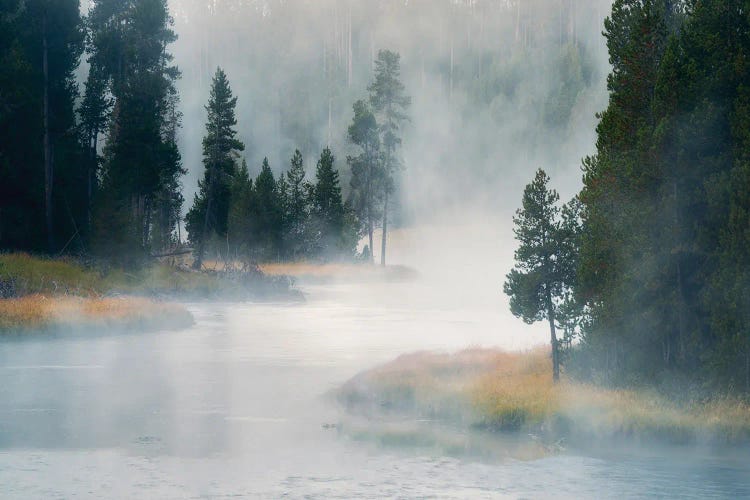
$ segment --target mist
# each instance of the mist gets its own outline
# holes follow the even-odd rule
[[[57,21],[71,33],[85,32],[89,39],[68,51],[70,69],[52,68],[61,82],[80,84],[57,89],[52,106],[89,135],[59,156],[60,189],[38,171],[24,201],[9,211],[0,205],[0,222],[33,220],[19,216],[48,188],[56,187],[54,218],[39,211],[34,220],[58,224],[54,232],[29,225],[29,238],[0,249],[0,497],[247,498],[749,497],[750,408],[747,398],[669,399],[649,384],[611,384],[590,367],[592,358],[609,369],[610,355],[581,333],[595,303],[555,317],[574,297],[574,285],[524,282],[511,309],[511,269],[541,273],[521,262],[518,217],[529,183],[548,173],[552,213],[583,190],[582,159],[597,152],[601,114],[610,104],[608,77],[613,69],[602,32],[614,0],[81,0],[80,12],[100,14],[75,21],[76,4]],[[400,55],[400,79],[410,100],[395,152],[401,167],[391,174],[383,153],[371,160],[370,170],[383,168],[376,194],[374,248],[369,248],[367,220],[355,205],[357,173],[347,158],[366,153],[348,137],[356,100],[368,99],[381,49]],[[553,243],[569,252],[531,258],[571,273],[560,254],[577,264],[582,249],[580,213],[574,231],[563,217],[536,227],[544,251]],[[335,198],[339,212],[321,210],[316,166],[328,147],[335,157],[327,201]],[[388,261],[379,265],[383,199],[389,195],[390,174],[394,185],[388,221]],[[302,202],[291,209],[290,159],[300,150],[308,183],[294,175]],[[40,167],[52,160],[46,138],[13,150],[18,158],[33,152]],[[16,44],[37,49],[37,40],[0,11],[0,26],[14,26]],[[667,251],[648,268],[634,250],[639,269],[670,267],[676,251]],[[49,133],[46,114],[22,129]],[[381,110],[373,129],[378,145],[385,143]],[[124,52],[131,57],[128,75],[120,75]],[[13,70],[31,82],[35,76],[19,65]],[[558,381],[558,338],[564,360]],[[538,310],[519,313],[524,299]],[[46,21],[29,33],[48,33]],[[665,278],[664,293],[679,296]]]
[[[580,188],[580,159],[593,151],[595,114],[606,106],[607,57],[601,32],[610,1],[565,2],[353,1],[268,1],[264,2],[179,0],[170,3],[179,40],[172,47],[183,76],[178,83],[184,116],[179,144],[189,175],[183,180],[188,204],[202,173],[200,144],[210,81],[217,66],[224,68],[238,97],[237,115],[239,134],[247,147],[244,154],[253,173],[257,173],[262,159],[267,156],[276,174],[286,170],[295,147],[302,151],[309,175],[323,146],[332,147],[346,192],[349,184],[346,157],[352,150],[346,131],[352,119],[352,102],[366,97],[377,50],[390,48],[401,55],[403,81],[412,100],[409,125],[405,126],[402,155],[405,167],[398,182],[401,223],[415,224],[467,206],[509,216],[517,207],[522,189],[536,168],[546,168],[565,200]]]

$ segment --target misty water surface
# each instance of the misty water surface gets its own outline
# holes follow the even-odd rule
[[[486,293],[496,287],[501,266],[488,261],[451,261],[462,240],[443,245],[428,259],[409,252],[414,236],[402,238],[396,258],[415,265],[421,261],[422,278],[412,283],[302,285],[308,300],[303,304],[189,303],[197,324],[187,331],[50,339],[0,342],[0,498],[219,498],[227,496],[272,498],[280,496],[317,498],[402,497],[474,498],[519,497],[739,497],[750,495],[750,467],[745,453],[687,449],[567,453],[523,460],[503,454],[504,439],[483,439],[490,454],[457,453],[441,446],[441,435],[454,441],[468,438],[460,429],[440,428],[431,423],[404,422],[433,439],[418,446],[395,442],[383,446],[374,421],[369,438],[361,439],[347,431],[348,417],[324,395],[358,372],[415,349],[453,350],[478,345],[524,348],[545,341],[544,329],[526,329],[508,317],[499,293]],[[420,241],[444,233],[444,229],[419,232]],[[344,421],[344,429],[323,428]]]

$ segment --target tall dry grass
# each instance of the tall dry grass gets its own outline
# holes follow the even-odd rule
[[[504,431],[522,431],[555,438],[566,436],[580,441],[605,438],[654,439],[679,443],[702,441],[717,441],[734,443],[750,441],[750,405],[736,398],[719,398],[690,405],[680,405],[657,393],[647,390],[608,389],[564,379],[558,385],[552,382],[548,349],[538,349],[517,354],[493,350],[473,349],[453,354],[423,352],[400,357],[392,362],[361,374],[346,383],[338,392],[338,399],[353,412],[406,412],[417,416],[459,421],[473,426]]]
[[[20,334],[43,331],[88,331],[94,329],[134,329],[181,328],[192,324],[193,319],[190,313],[179,305],[159,302],[139,297],[93,298],[66,296],[48,296],[36,294],[23,297],[10,299],[0,299],[0,334]]]

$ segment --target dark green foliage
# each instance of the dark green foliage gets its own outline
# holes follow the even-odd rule
[[[237,97],[233,97],[226,74],[218,67],[212,82],[208,104],[206,108],[207,113],[206,132],[202,142],[203,150],[204,177],[199,183],[199,191],[196,195],[193,205],[186,216],[186,227],[191,243],[196,247],[194,267],[200,269],[207,243],[212,236],[225,240],[227,233],[228,215],[230,208],[230,195],[232,179],[236,173],[236,162],[239,152],[244,150],[244,144],[237,139],[235,111]]]
[[[610,102],[599,123],[596,155],[584,161],[583,217],[584,231],[581,240],[578,295],[587,308],[582,355],[588,371],[616,383],[682,378],[694,383],[750,390],[750,299],[748,278],[750,210],[748,160],[750,109],[747,93],[750,69],[745,60],[750,50],[750,21],[747,16],[747,2],[712,1],[617,0],[604,27],[613,70],[608,80]]]
[[[338,256],[353,256],[356,239],[351,237],[351,229],[347,225],[351,219],[347,219],[347,210],[343,203],[338,172],[334,167],[334,157],[329,148],[325,148],[321,154],[316,171],[316,181],[312,194],[312,233],[314,251],[317,255],[327,258]]]
[[[381,260],[381,266],[386,264],[387,231],[389,208],[389,198],[394,189],[394,172],[402,165],[397,155],[397,150],[401,144],[402,140],[400,136],[401,126],[408,119],[407,110],[411,103],[411,98],[405,94],[405,87],[401,81],[400,66],[400,54],[387,50],[380,50],[376,59],[374,80],[368,88],[370,95],[370,102],[373,111],[379,119],[379,126],[381,150],[382,173],[383,177],[380,185],[383,193]]]
[[[576,199],[562,210],[558,207],[559,196],[556,191],[547,187],[550,178],[540,169],[533,180],[524,190],[522,205],[514,218],[514,233],[520,245],[514,254],[516,265],[507,276],[503,291],[510,297],[511,312],[529,324],[546,318],[549,322],[554,381],[559,379],[560,353],[556,332],[560,322],[565,320],[571,306],[572,291],[575,283],[575,260],[570,258],[577,254],[578,223]]]
[[[230,258],[246,260],[254,258],[253,251],[255,230],[252,215],[255,209],[255,204],[252,179],[250,178],[246,162],[244,161],[232,180],[230,188],[230,200],[227,225],[228,229],[227,239],[229,246]]]
[[[354,103],[353,108],[354,115],[352,124],[348,128],[349,140],[359,148],[359,154],[355,156],[350,156],[346,159],[352,171],[350,196],[349,203],[361,223],[362,234],[368,236],[368,253],[372,261],[373,237],[373,232],[381,213],[381,203],[384,183],[383,166],[381,159],[381,143],[376,119],[372,111],[364,101],[359,100]]]
[[[254,215],[256,233],[255,244],[259,258],[265,260],[278,260],[281,254],[282,236],[282,230],[281,223],[283,215],[283,210],[277,184],[267,158],[264,158],[260,173],[254,182],[254,190],[256,206]]]
[[[85,175],[78,139],[73,105],[79,92],[73,76],[83,49],[83,27],[77,0],[34,0],[20,1],[6,0],[0,4],[0,247],[9,248],[58,251],[68,243],[68,250],[82,251],[82,239],[79,229],[84,230],[86,208],[83,194]],[[44,121],[46,95],[48,122]],[[49,217],[45,225],[45,208],[49,208]],[[49,189],[49,204],[45,195],[45,188]],[[45,130],[50,141],[45,147]],[[44,68],[45,52],[47,63],[46,74]]]
[[[179,193],[179,177],[185,173],[175,141],[180,116],[176,107],[179,100],[173,82],[180,76],[166,47],[176,39],[166,0],[133,0],[129,1],[97,0],[88,15],[89,60],[91,69],[81,114],[88,157],[86,168],[88,178],[98,165],[92,158],[96,139],[105,123],[109,124],[94,214],[94,247],[98,253],[129,265],[136,264],[156,247],[163,248],[175,242],[174,231],[182,199]],[[109,112],[108,93],[113,97],[113,103]]]
[[[288,190],[285,214],[286,224],[285,245],[288,257],[295,260],[304,255],[308,248],[307,233],[307,223],[310,213],[308,193],[310,189],[306,186],[304,164],[300,150],[296,150],[291,160],[291,167],[287,174]]]

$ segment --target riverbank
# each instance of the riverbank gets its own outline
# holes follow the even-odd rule
[[[194,323],[192,314],[180,305],[139,297],[110,297],[104,298],[61,296],[48,296],[37,294],[13,299],[0,299],[0,336],[26,336],[30,334],[83,333],[135,331],[172,330],[187,328]]]
[[[291,288],[291,278],[281,275],[267,276],[258,269],[246,270],[218,270],[208,269],[196,271],[184,266],[175,266],[157,262],[136,270],[129,270],[92,263],[85,263],[69,258],[45,258],[22,253],[0,254],[0,298],[15,298],[33,294],[58,295],[71,295],[84,297],[108,295],[130,295],[163,299],[192,300],[216,299],[225,300],[240,300],[244,299],[269,300],[299,298],[299,294]]]
[[[750,442],[750,405],[737,399],[722,398],[680,405],[648,390],[612,390],[563,379],[559,384],[552,384],[547,351],[543,349],[522,353],[511,353],[494,350],[474,349],[452,354],[418,353],[402,356],[391,362],[358,375],[342,386],[336,393],[337,400],[351,413],[372,416],[400,415],[434,420],[498,432],[528,435],[554,447],[563,442],[584,445],[611,440],[648,443],[655,441],[672,444],[706,443],[735,444]]]
[[[189,312],[174,302],[185,300],[300,300],[301,294],[292,287],[292,279],[285,276],[267,276],[256,269],[249,271],[199,271],[158,263],[133,271],[90,263],[85,263],[69,258],[45,258],[22,253],[0,254],[0,335],[27,335],[34,332],[65,332],[99,330],[134,330],[179,329],[192,325],[193,319]]]

